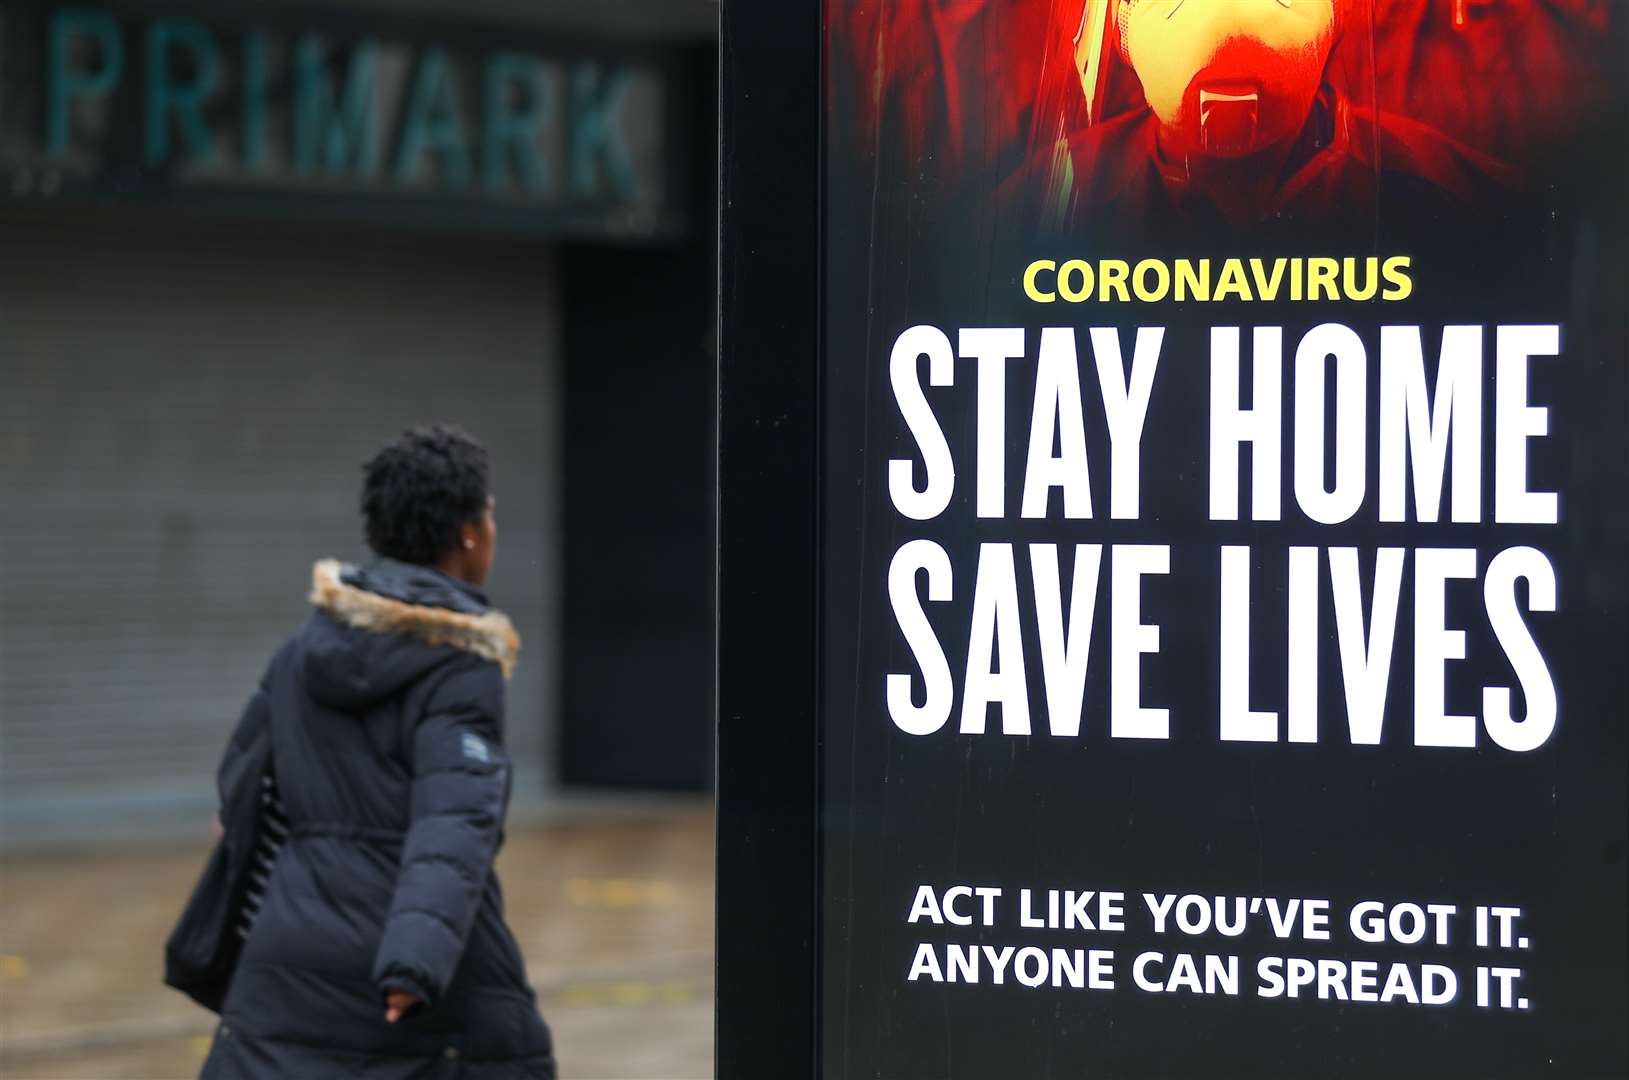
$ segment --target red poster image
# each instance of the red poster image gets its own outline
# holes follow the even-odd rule
[[[915,160],[934,193],[957,198],[981,188],[1001,210],[1059,231],[1104,226],[1168,231],[1220,222],[1238,229],[1292,229],[1311,223],[1353,229],[1402,205],[1413,215],[1496,215],[1512,195],[1554,178],[1584,139],[1608,140],[1611,68],[1623,36],[1607,0],[1181,0],[1042,0],[1032,3],[922,0],[898,4],[834,3],[829,12],[829,106],[843,113],[848,154]]]

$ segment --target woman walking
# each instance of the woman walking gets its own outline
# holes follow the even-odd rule
[[[275,655],[228,746],[222,774],[266,731],[271,739],[258,849],[239,931],[245,938],[202,1077],[206,1080],[349,1077],[496,1080],[556,1077],[550,1035],[537,1011],[518,948],[504,921],[501,894],[493,869],[511,782],[503,742],[504,684],[520,642],[507,617],[490,608],[482,588],[492,563],[497,533],[486,449],[458,429],[434,426],[406,432],[367,461],[361,505],[373,561],[358,567],[325,560],[314,566],[311,615]]]

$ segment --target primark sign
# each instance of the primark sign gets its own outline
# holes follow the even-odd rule
[[[149,202],[231,212],[269,212],[332,220],[383,220],[432,226],[491,226],[579,236],[647,238],[679,229],[680,66],[675,56],[638,42],[601,42],[474,25],[383,17],[370,12],[229,3],[189,5],[7,3],[0,6],[0,199],[47,203]]]

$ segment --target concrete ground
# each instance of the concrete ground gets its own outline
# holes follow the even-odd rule
[[[542,1010],[553,1029],[563,1077],[578,1080],[698,1080],[712,1076],[713,840],[711,806],[701,802],[673,802],[610,813],[597,811],[513,827],[498,863],[512,926],[526,956]],[[193,843],[120,850],[0,856],[0,1077],[10,1080],[164,1080],[195,1076],[207,1048],[215,1017],[161,984],[162,944],[209,850],[206,837]]]

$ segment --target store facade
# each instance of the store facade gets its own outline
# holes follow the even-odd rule
[[[464,424],[492,447],[502,535],[492,592],[526,639],[523,661],[510,688],[509,734],[520,800],[540,801],[566,783],[704,786],[710,757],[708,645],[695,666],[683,661],[710,632],[712,20],[707,6],[647,5],[570,19],[545,5],[9,4],[0,13],[0,346],[0,473],[12,507],[0,527],[0,800],[8,840],[187,818],[209,807],[212,762],[262,664],[301,614],[312,559],[364,556],[354,503],[360,460],[406,425],[439,419]],[[668,670],[664,687],[627,685],[628,668]],[[635,499],[618,458],[640,460]]]

